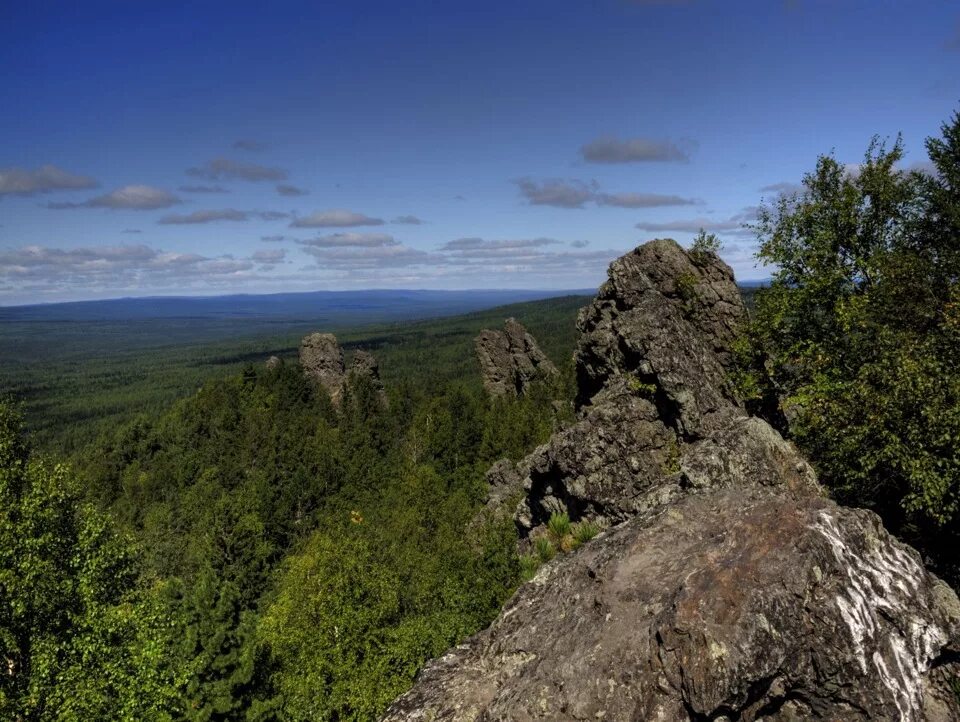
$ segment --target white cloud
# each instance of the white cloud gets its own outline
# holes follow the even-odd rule
[[[611,136],[602,136],[582,146],[579,153],[586,162],[608,164],[646,162],[684,162],[689,160],[690,153],[695,144],[687,140],[683,147],[671,141],[662,139],[637,138],[623,139]]]
[[[4,195],[13,195],[28,196],[36,194],[65,190],[73,190],[95,188],[100,184],[91,177],[74,174],[61,169],[53,165],[46,165],[34,170],[13,167],[0,169],[0,198]]]
[[[249,220],[249,216],[247,212],[231,209],[226,209],[222,210],[200,210],[194,211],[188,214],[173,214],[162,217],[157,223],[167,225],[190,224],[201,224],[219,221],[245,221]]]
[[[566,208],[583,208],[585,203],[594,200],[598,186],[596,182],[587,183],[577,180],[551,179],[538,181],[528,178],[522,178],[515,181],[521,193],[531,205],[545,205]]]
[[[613,206],[625,208],[644,208],[674,206],[695,205],[701,202],[691,198],[686,198],[675,195],[669,195],[653,193],[602,193],[597,195],[596,199],[597,205]]]
[[[181,202],[179,198],[165,190],[145,185],[129,185],[117,189],[107,194],[95,197],[79,203],[61,202],[47,202],[46,207],[51,209],[104,208],[118,210],[155,210],[169,207]]]
[[[216,194],[229,193],[230,191],[223,187],[218,185],[182,185],[178,188],[181,192],[201,194]]]
[[[273,264],[284,260],[286,253],[286,249],[271,249],[269,250],[259,250],[254,252],[251,257],[252,260],[259,263],[266,263]]]
[[[317,248],[354,247],[352,248],[363,247],[367,248],[391,246],[397,245],[397,241],[389,234],[379,233],[345,232],[316,237],[312,239],[298,240],[300,244]]]
[[[234,209],[223,209],[219,210],[199,210],[186,214],[171,214],[161,218],[158,223],[164,225],[202,224],[221,221],[228,221],[245,222],[255,218],[269,221],[287,218],[289,214],[276,211],[242,211]]]
[[[719,220],[703,217],[665,222],[638,222],[635,227],[643,231],[652,232],[698,233],[702,229],[707,232],[748,237],[753,237],[753,232],[744,225],[756,219],[758,207],[746,207],[741,212],[723,220]]]
[[[291,223],[291,227],[306,228],[372,226],[384,225],[384,220],[343,209],[331,209],[324,211],[319,211],[303,217],[298,218]]]
[[[281,181],[287,179],[287,172],[278,168],[236,161],[222,157],[210,160],[202,166],[190,168],[185,172],[190,176],[212,180],[242,180],[254,182],[263,181]]]

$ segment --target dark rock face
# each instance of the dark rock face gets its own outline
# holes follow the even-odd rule
[[[299,354],[300,364],[305,374],[325,388],[333,401],[337,403],[341,393],[345,374],[343,353],[335,336],[329,333],[313,333],[303,338],[300,345]]]
[[[426,667],[414,688],[395,702],[385,720],[759,720],[957,720],[956,700],[943,678],[957,667],[953,655],[960,651],[960,607],[953,592],[923,569],[915,552],[889,536],[871,512],[841,508],[817,496],[725,489],[706,495],[688,495],[666,508],[643,514],[595,539],[571,557],[549,564],[517,593],[491,627]]]
[[[557,369],[541,350],[522,324],[511,318],[506,321],[504,331],[484,330],[475,338],[476,353],[480,363],[484,386],[491,395],[522,395],[532,381],[540,377],[557,374]]]
[[[360,377],[365,378],[370,382],[380,397],[382,403],[386,404],[387,399],[382,381],[380,377],[379,366],[377,359],[369,352],[362,350],[356,350],[354,353],[352,366],[349,374],[351,378],[356,378]]]
[[[519,493],[525,496],[513,514],[522,537],[536,536],[553,512],[568,512],[572,520],[589,519],[611,528],[570,556],[557,557],[520,589],[491,627],[429,665],[411,691],[394,702],[385,720],[959,720],[960,708],[948,681],[960,672],[960,603],[951,589],[923,569],[915,552],[890,536],[873,513],[842,508],[825,499],[811,468],[770,425],[745,413],[727,380],[731,342],[745,313],[730,270],[717,256],[688,254],[671,240],[651,242],[614,262],[594,302],[579,315],[577,420],[517,465],[502,461],[490,470],[487,513],[507,513]]]

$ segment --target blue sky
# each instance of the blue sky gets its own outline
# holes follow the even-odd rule
[[[908,164],[924,162],[923,140],[960,107],[960,7],[955,2],[816,0],[613,0],[481,2],[291,3],[4,3],[0,16],[0,304],[124,296],[369,288],[586,288],[602,282],[609,261],[649,238],[668,236],[687,244],[701,225],[722,235],[725,256],[742,280],[770,274],[752,260],[756,242],[740,226],[780,184],[795,184],[821,153],[832,152],[843,162],[859,161],[871,136],[904,134]]]

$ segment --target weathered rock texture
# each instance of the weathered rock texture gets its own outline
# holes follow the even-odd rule
[[[690,255],[673,241],[663,240],[648,243],[614,262],[592,305],[582,310],[577,324],[581,334],[575,358],[578,381],[579,421],[558,433],[517,466],[527,494],[516,515],[521,532],[526,535],[546,522],[552,513],[567,511],[573,520],[585,518],[607,525],[622,522],[641,512],[672,501],[694,489],[774,485],[819,491],[812,468],[766,422],[746,414],[728,383],[729,348],[746,313],[730,268],[713,254]]]
[[[278,356],[272,355],[267,360],[264,365],[269,369],[273,369],[278,367],[282,365],[283,363],[282,359]]]
[[[384,401],[386,397],[380,375],[378,362],[372,354],[363,350],[354,350],[352,365],[348,373],[344,361],[344,355],[335,335],[328,333],[314,333],[302,338],[299,353],[300,364],[307,376],[325,388],[333,403],[339,406],[346,386],[350,379],[360,377],[368,379]]]
[[[690,495],[668,507],[644,514],[594,540],[568,559],[550,564],[519,590],[492,627],[428,666],[411,692],[398,699],[386,720],[811,720],[955,719],[956,706],[939,675],[957,650],[959,611],[954,593],[922,569],[915,552],[888,536],[873,513],[841,508],[819,497],[726,489],[703,495]]]
[[[302,338],[299,350],[299,360],[305,374],[325,388],[332,400],[336,403],[341,393],[345,372],[343,353],[335,335],[328,333],[314,333]]]
[[[412,690],[394,702],[385,720],[957,720],[960,712],[951,684],[960,667],[960,603],[951,589],[924,570],[915,552],[890,536],[873,513],[839,507],[824,497],[810,467],[772,427],[745,412],[727,382],[731,342],[744,312],[730,269],[712,254],[690,255],[672,241],[654,241],[615,261],[593,304],[582,311],[578,323],[582,334],[576,355],[579,390],[578,420],[516,466],[503,462],[491,469],[488,508],[507,507],[521,492],[525,497],[514,514],[522,536],[536,536],[553,511],[567,511],[573,519],[591,519],[613,527],[571,555],[551,561],[515,595],[491,627],[427,666]]]
[[[382,404],[387,404],[387,399],[384,387],[380,376],[378,360],[369,352],[362,350],[355,350],[352,365],[349,376],[354,379],[362,377],[368,380],[380,398]]]
[[[556,375],[558,370],[549,359],[540,349],[531,334],[516,319],[510,318],[506,320],[504,331],[484,330],[475,338],[475,347],[481,370],[484,386],[491,395],[522,395],[533,381],[542,377]]]

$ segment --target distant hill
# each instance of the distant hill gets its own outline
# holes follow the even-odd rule
[[[0,307],[0,321],[126,321],[142,319],[238,319],[327,321],[338,326],[454,315],[508,304],[568,295],[592,295],[594,289],[561,291],[541,290],[476,290],[454,291],[432,290],[382,290],[326,291],[268,294],[243,294],[208,297],[145,297]]]

